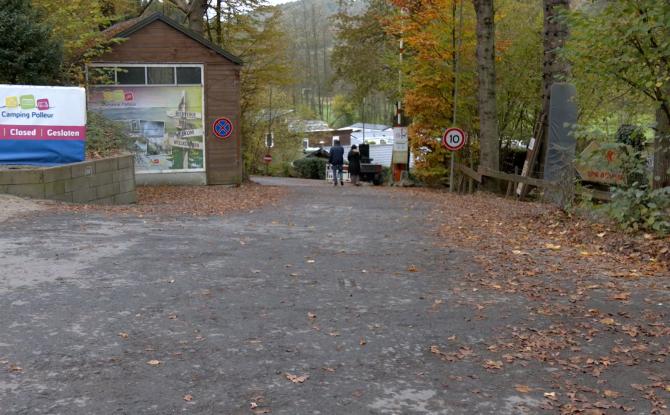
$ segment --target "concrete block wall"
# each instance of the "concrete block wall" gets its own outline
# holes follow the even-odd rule
[[[136,203],[134,161],[134,155],[126,155],[47,168],[0,169],[0,193],[4,193],[40,199],[58,200],[75,203],[84,203],[118,205]]]

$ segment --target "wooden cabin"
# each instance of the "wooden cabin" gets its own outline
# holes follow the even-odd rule
[[[139,184],[239,184],[243,174],[240,127],[240,72],[242,63],[240,59],[199,35],[160,13],[121,22],[105,31],[109,37],[124,39],[108,52],[97,58],[86,68],[89,85],[88,104],[89,108],[123,124],[135,141],[133,145],[136,165],[136,179]]]

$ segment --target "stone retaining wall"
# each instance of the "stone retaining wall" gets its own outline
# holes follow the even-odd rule
[[[0,193],[5,193],[39,199],[47,199],[78,203],[109,204],[125,204],[136,203],[134,163],[134,155],[125,155],[96,160],[70,164],[55,167],[43,168],[34,167],[11,169],[0,169]]]

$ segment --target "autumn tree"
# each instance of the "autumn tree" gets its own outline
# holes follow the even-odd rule
[[[132,0],[70,0],[66,2],[59,0],[32,0],[35,7],[43,13],[42,23],[54,28],[54,36],[63,42],[63,67],[61,77],[63,83],[76,84],[84,84],[84,68],[89,61],[107,51],[117,40],[107,37],[102,31],[115,22],[130,17],[134,17],[139,10],[139,3]]]
[[[212,36],[211,40],[243,59],[241,75],[241,98],[243,153],[245,161],[245,172],[250,173],[257,172],[259,162],[267,150],[265,146],[265,135],[271,131],[274,133],[275,141],[273,165],[291,161],[297,158],[301,143],[288,129],[286,118],[282,116],[291,107],[289,90],[292,85],[287,50],[288,42],[281,26],[282,12],[279,7],[260,6],[248,11],[232,16],[220,13],[220,20],[210,18],[205,29],[205,33]]]
[[[336,39],[331,59],[334,72],[333,79],[337,86],[339,101],[334,102],[334,110],[338,112],[338,116],[342,116],[341,110],[345,108],[343,100],[349,101],[346,107],[354,107],[360,120],[365,113],[365,121],[385,123],[391,118],[393,109],[389,105],[397,96],[397,42],[388,34],[384,25],[387,19],[395,18],[392,7],[385,0],[370,0],[363,14],[354,14],[344,7],[335,17]]]
[[[539,94],[542,88],[542,76],[543,66],[542,45],[543,11],[541,2],[536,0],[508,1],[498,1],[496,8],[496,59],[498,128],[502,146],[511,146],[512,141],[527,141],[532,135],[533,129],[541,109],[541,102]],[[523,20],[518,16],[524,16]]]
[[[297,108],[304,106],[319,117],[325,120],[330,117],[331,98],[332,94],[331,81],[332,70],[331,63],[331,52],[333,44],[334,30],[331,18],[334,12],[335,3],[326,1],[312,1],[302,0],[283,5],[284,15],[282,24],[283,30],[287,35],[288,46],[287,51],[292,70],[292,75],[296,81],[292,90],[293,105]]]
[[[24,0],[0,0],[0,83],[13,84],[49,84],[55,82],[60,76],[62,57],[62,44],[54,38],[51,27],[40,23],[42,16],[32,7],[31,3]]]

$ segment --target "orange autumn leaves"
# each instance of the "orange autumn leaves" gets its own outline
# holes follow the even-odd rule
[[[422,146],[439,134],[441,130],[452,123],[454,82],[456,72],[453,62],[455,52],[459,57],[458,70],[459,74],[458,87],[460,91],[458,102],[459,107],[468,108],[462,112],[465,127],[470,127],[471,115],[476,108],[476,72],[475,53],[476,41],[474,12],[471,2],[463,0],[462,7],[463,20],[460,24],[461,0],[423,0],[418,2],[405,0],[395,0],[393,4],[399,8],[405,8],[408,12],[405,16],[391,19],[386,23],[387,31],[396,36],[402,35],[405,45],[404,68],[404,97],[406,113],[413,119],[412,130],[417,139],[412,142]]]

